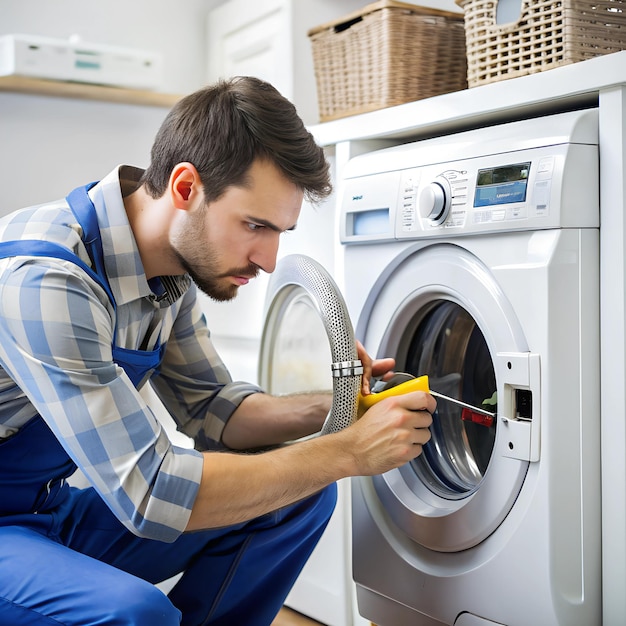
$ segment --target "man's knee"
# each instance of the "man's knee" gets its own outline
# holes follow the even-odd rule
[[[303,508],[299,513],[307,520],[307,524],[313,532],[318,529],[324,529],[333,513],[337,502],[337,485],[334,483],[315,494],[301,503]],[[296,505],[296,509],[301,508]]]
[[[121,626],[134,626],[138,624],[144,624],[152,626],[180,626],[181,614],[164,593],[152,584],[138,580],[136,584],[124,586],[119,589],[114,600],[115,606],[110,607],[113,614],[111,623]]]
[[[320,499],[319,505],[321,510],[322,515],[326,516],[328,520],[334,511],[337,501],[337,486],[335,482],[331,484],[319,493]]]

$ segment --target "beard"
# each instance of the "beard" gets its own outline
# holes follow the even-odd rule
[[[241,268],[234,268],[226,270],[220,270],[223,266],[220,255],[216,250],[211,247],[213,243],[207,224],[206,214],[207,206],[190,216],[189,220],[173,239],[172,244],[172,250],[179,263],[200,290],[210,298],[219,302],[229,301],[236,297],[240,286],[231,282],[230,277],[237,276],[244,276],[251,279],[258,276],[260,269],[256,264],[250,264]]]
[[[239,286],[230,282],[227,277],[236,276],[245,276],[249,278],[255,278],[259,272],[258,266],[252,264],[242,268],[235,268],[225,272],[217,272],[213,269],[219,265],[218,255],[212,251],[204,252],[202,263],[194,262],[194,260],[184,256],[177,250],[174,250],[179,262],[199,289],[210,298],[218,302],[230,301],[235,298],[238,292]]]

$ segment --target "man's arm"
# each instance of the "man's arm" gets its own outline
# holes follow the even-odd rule
[[[311,393],[293,394],[282,396],[273,396],[261,393],[253,394],[246,397],[233,414],[227,423],[222,436],[222,441],[229,449],[242,450],[275,445],[289,441],[293,441],[320,431],[332,404],[332,392],[324,393]]]
[[[233,524],[249,520],[295,502],[316,492],[333,482],[349,476],[379,474],[400,466],[418,456],[431,436],[428,429],[436,403],[433,397],[422,391],[384,399],[368,410],[358,422],[339,432],[300,442],[258,454],[205,453],[201,483],[188,525],[187,531]]]
[[[222,437],[222,442],[231,449],[240,450],[267,446],[294,440],[319,432],[331,408],[333,395],[329,393],[308,393],[287,395],[276,398],[262,394],[254,394],[247,397],[232,415],[225,428]],[[372,360],[360,342],[357,342],[357,353],[363,365],[363,371],[361,392],[365,395],[370,394],[370,377],[390,375],[395,363],[394,359],[390,358]]]

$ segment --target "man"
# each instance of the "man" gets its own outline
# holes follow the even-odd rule
[[[260,271],[273,272],[280,235],[296,227],[303,197],[322,199],[330,190],[327,162],[289,103],[269,85],[253,78],[239,78],[198,91],[174,106],[156,137],[147,171],[122,165],[96,184],[74,190],[65,200],[19,211],[0,220],[0,624],[96,624],[153,626],[178,624],[269,625],[325,527],[335,502],[335,480],[383,472],[415,458],[429,437],[428,426],[436,403],[429,394],[415,393],[380,402],[352,426],[337,433],[277,447],[320,430],[331,404],[328,396],[271,397],[253,385],[233,382],[212,346],[196,295],[196,286],[216,300],[227,300]],[[138,391],[148,381],[182,431],[194,438],[194,450],[174,447]],[[359,345],[365,371],[363,393],[368,393],[370,375],[384,375],[393,365],[391,358],[372,362]],[[65,483],[78,466],[92,486],[80,490]],[[167,597],[152,584],[185,572]]]

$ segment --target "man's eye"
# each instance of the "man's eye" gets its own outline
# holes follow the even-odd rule
[[[248,223],[248,226],[249,230],[254,231],[260,230],[261,229],[265,227],[263,226],[258,224],[252,223]]]

